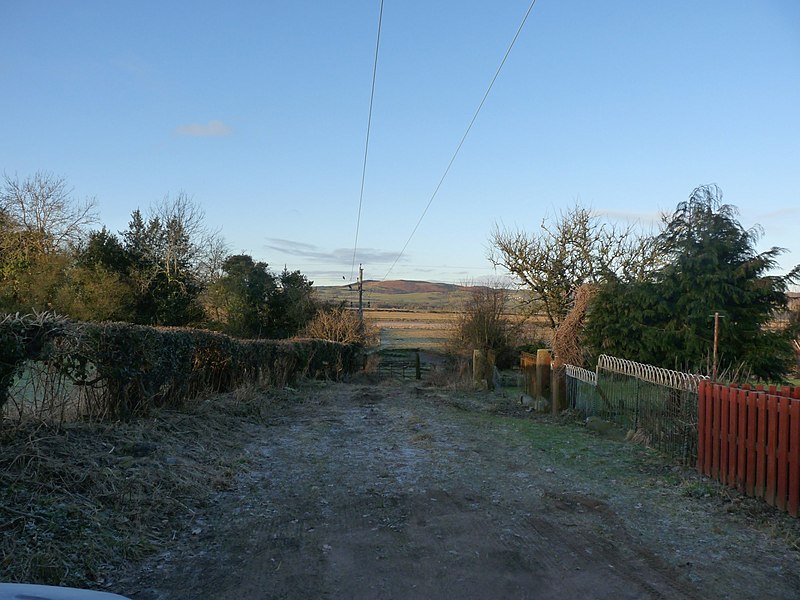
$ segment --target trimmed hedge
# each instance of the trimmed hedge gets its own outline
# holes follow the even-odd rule
[[[248,383],[280,386],[290,384],[300,376],[334,378],[355,370],[360,363],[361,347],[316,339],[272,340],[239,340],[220,333],[184,328],[158,328],[122,323],[90,323],[74,322],[49,314],[37,315],[8,315],[0,320],[0,411],[9,399],[9,391],[28,361],[43,363],[76,386],[91,392],[90,415],[109,418],[124,418],[145,413],[151,406],[177,406],[203,392],[227,392]]]

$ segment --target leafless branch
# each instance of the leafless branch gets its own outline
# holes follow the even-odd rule
[[[571,309],[578,288],[585,283],[597,283],[610,274],[625,279],[641,278],[657,264],[659,255],[653,236],[640,234],[636,225],[619,226],[603,222],[587,208],[577,205],[559,214],[555,220],[542,222],[538,232],[529,233],[521,230],[501,229],[496,225],[490,236],[492,246],[489,259],[495,266],[503,267],[516,278],[530,293],[530,305],[535,311],[543,313],[551,327],[555,330]]]
[[[24,180],[4,173],[3,180],[3,188],[0,192],[0,210],[6,214],[8,219],[22,231],[32,234],[26,237],[30,243],[37,245],[40,252],[49,253],[78,245],[84,238],[90,226],[98,222],[95,198],[88,198],[81,201],[74,198],[73,191],[68,185],[66,179],[43,171],[39,171]]]

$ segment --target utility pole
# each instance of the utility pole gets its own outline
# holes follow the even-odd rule
[[[363,314],[363,267],[360,263],[359,268],[359,272],[358,293],[359,297],[358,304],[358,311],[359,321],[362,328],[363,328],[364,319]]]
[[[717,378],[717,362],[718,340],[719,318],[719,313],[715,311],[714,316],[714,331],[713,354],[712,381],[716,382]]]
[[[716,382],[718,373],[718,345],[719,323],[719,319],[725,316],[716,311],[713,315],[714,319],[714,327],[713,350],[712,379],[712,381]]]

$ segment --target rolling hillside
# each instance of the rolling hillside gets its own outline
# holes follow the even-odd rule
[[[369,280],[364,282],[364,300],[365,308],[380,309],[430,310],[447,311],[456,310],[468,295],[471,288],[452,284],[408,280],[380,281]],[[356,283],[348,285],[338,286],[319,286],[315,288],[318,298],[323,301],[342,302],[358,304],[358,288]]]

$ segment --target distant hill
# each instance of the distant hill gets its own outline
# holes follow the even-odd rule
[[[386,281],[380,281],[368,280],[364,282],[364,290],[380,293],[410,294],[417,293],[451,293],[457,291],[465,291],[470,288],[451,284],[421,281],[404,280]]]
[[[421,281],[402,280],[384,281],[366,280],[364,284],[364,303],[368,308],[444,310],[455,310],[469,294],[471,288],[452,284]],[[338,286],[315,286],[317,297],[324,301],[353,303],[355,305],[358,301],[358,287],[356,282],[348,285]]]

